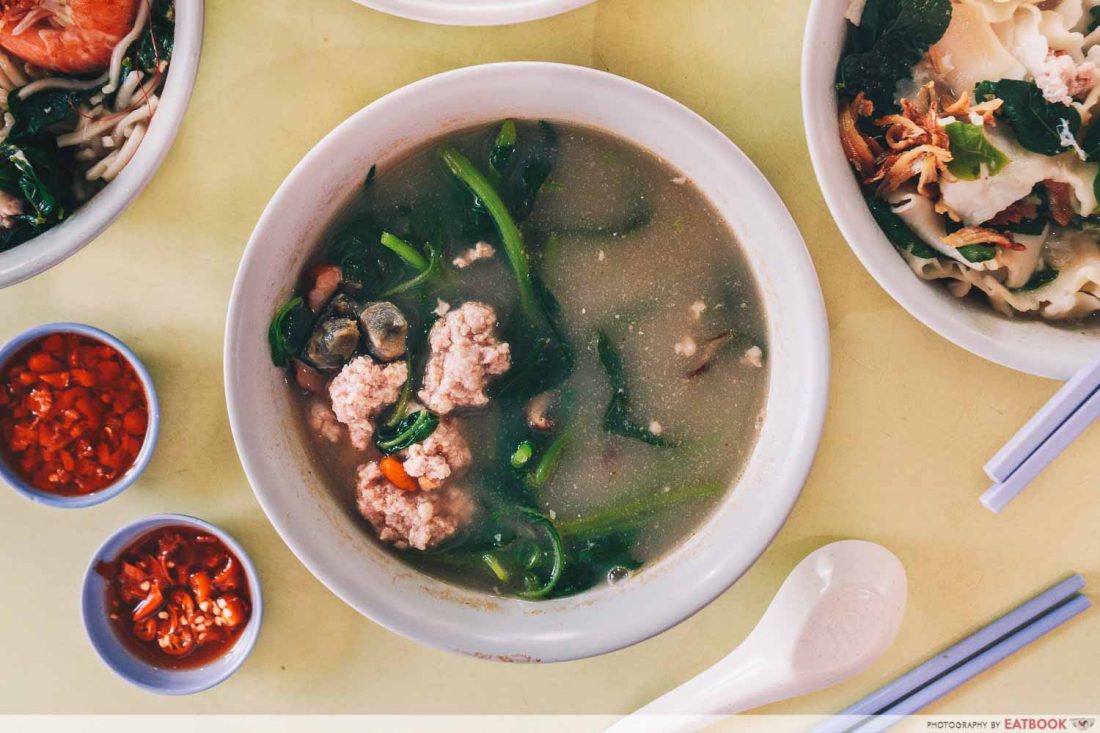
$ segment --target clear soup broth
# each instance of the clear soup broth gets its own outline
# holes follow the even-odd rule
[[[410,405],[375,407],[373,444],[355,447],[335,390],[351,366],[319,366],[302,340],[327,317],[298,304],[299,322],[273,324],[273,332],[287,336],[288,383],[301,410],[304,433],[336,498],[352,512],[363,512],[365,529],[407,562],[440,579],[489,592],[537,600],[576,593],[601,584],[628,580],[696,531],[740,473],[756,441],[767,392],[768,358],[761,298],[733,233],[704,195],[678,172],[647,151],[603,132],[570,124],[526,121],[479,127],[436,141],[370,177],[325,235],[300,291],[307,302],[326,270],[355,310],[375,301],[391,302],[408,322],[405,353],[388,361],[370,355],[370,334],[362,333],[353,357],[378,378],[364,389],[390,398],[399,385],[411,393]],[[440,415],[424,397],[425,371],[440,345],[432,335],[469,302],[491,308],[493,355],[508,343],[508,368],[484,377],[487,404],[464,404]],[[399,409],[407,422],[439,420],[433,438],[384,458],[378,442]],[[532,279],[530,310],[525,303],[523,279],[491,196],[478,196],[463,164],[496,193],[518,231]],[[421,476],[402,489],[394,461],[416,473],[412,455],[419,450],[440,458],[454,470],[441,482]],[[424,445],[457,434],[469,453],[455,458],[453,446]],[[414,250],[402,254],[377,243],[386,231]]]

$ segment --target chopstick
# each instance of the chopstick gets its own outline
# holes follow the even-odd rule
[[[900,722],[897,717],[915,713],[1011,655],[1079,614],[1091,606],[1090,598],[1082,595],[1075,595],[1066,602],[1005,638],[928,685],[883,711],[875,718],[853,729],[853,733],[878,733]]]
[[[981,503],[992,511],[999,512],[1016,496],[1020,493],[1070,444],[1096,420],[1100,417],[1100,389],[1098,389],[1019,465],[1007,479],[994,484],[980,497]]]
[[[1076,411],[1100,386],[1100,356],[1075,374],[984,466],[985,473],[994,481],[1004,481],[1015,471],[1038,446]]]
[[[981,498],[982,503],[994,512],[999,512],[1100,415],[1098,390],[1100,390],[1100,356],[1079,371],[985,464],[984,471],[995,483]]]
[[[1085,609],[1091,604],[1088,598],[1078,593],[1086,584],[1080,575],[1073,575],[1039,594],[901,676],[813,729],[812,733],[839,733],[857,730],[861,733],[872,730],[866,727],[871,716],[908,714],[921,708],[990,667]],[[898,721],[890,720],[886,727]]]

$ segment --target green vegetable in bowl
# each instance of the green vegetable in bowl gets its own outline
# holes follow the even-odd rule
[[[314,317],[301,297],[294,297],[277,311],[269,326],[268,337],[273,363],[280,368],[289,366],[290,360],[303,349],[313,332]]]
[[[375,445],[384,454],[390,454],[398,452],[425,440],[435,431],[439,424],[439,417],[428,410],[419,410],[406,416],[393,427],[384,424],[380,427],[375,436]]]
[[[1048,102],[1041,91],[1033,82],[1011,79],[1003,79],[998,81],[984,81],[977,85],[974,96],[979,100],[996,97],[1002,100],[1003,104],[999,112],[1011,127],[1020,145],[1028,150],[1048,156],[1058,155],[1067,151],[1065,140],[1075,138],[1081,126],[1081,117],[1075,108],[1064,104]]]
[[[888,203],[874,196],[867,196],[866,200],[868,208],[882,231],[894,246],[911,254],[916,257],[924,259],[933,259],[939,256],[938,252],[918,237],[892,209]]]
[[[981,244],[959,246],[957,250],[968,262],[977,263],[994,259],[997,251],[997,247],[992,245]]]
[[[596,345],[599,360],[608,378],[612,392],[612,397],[603,419],[604,430],[609,433],[638,440],[655,446],[664,447],[674,445],[672,440],[655,432],[635,417],[625,368],[621,355],[609,337],[602,331],[597,334]]]
[[[489,157],[490,166],[499,173],[503,172],[515,151],[517,139],[517,128],[514,120],[505,120],[493,142]]]
[[[1057,270],[1048,267],[1043,269],[1036,271],[1024,285],[1018,288],[1014,288],[1012,292],[1031,292],[1047,285],[1056,280],[1059,274]]]
[[[945,33],[952,15],[952,0],[868,0],[865,4],[860,24],[851,28],[845,53],[838,67],[837,89],[841,95],[851,98],[862,92],[875,106],[877,112],[884,113],[896,107],[894,96],[898,82],[911,77],[912,68]]]
[[[961,180],[976,180],[981,177],[983,165],[989,175],[995,175],[1011,162],[1006,155],[989,142],[985,135],[983,126],[959,121],[946,124],[945,130],[949,139],[952,158],[948,166],[951,173]]]

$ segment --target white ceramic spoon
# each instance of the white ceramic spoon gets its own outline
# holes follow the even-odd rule
[[[886,548],[866,541],[850,540],[832,543],[811,553],[792,570],[756,627],[737,649],[706,671],[612,726],[610,732],[655,731],[684,733],[700,729],[716,721],[715,716],[730,715],[776,701],[806,694],[838,683],[861,672],[880,657],[894,641],[906,608],[907,580],[903,564]]]

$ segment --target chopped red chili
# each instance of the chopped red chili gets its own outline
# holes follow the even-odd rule
[[[50,334],[29,344],[4,365],[0,374],[0,449],[7,465],[23,479],[39,490],[68,496],[85,495],[110,486],[134,464],[147,432],[148,408],[144,387],[129,362],[111,346],[79,334]]]
[[[115,561],[100,563],[96,571],[109,581],[108,602],[110,616],[118,634],[131,649],[151,662],[176,668],[199,666],[219,656],[232,647],[250,619],[251,603],[247,579],[237,557],[217,538],[203,531],[184,526],[169,526],[146,534],[127,547]]]

